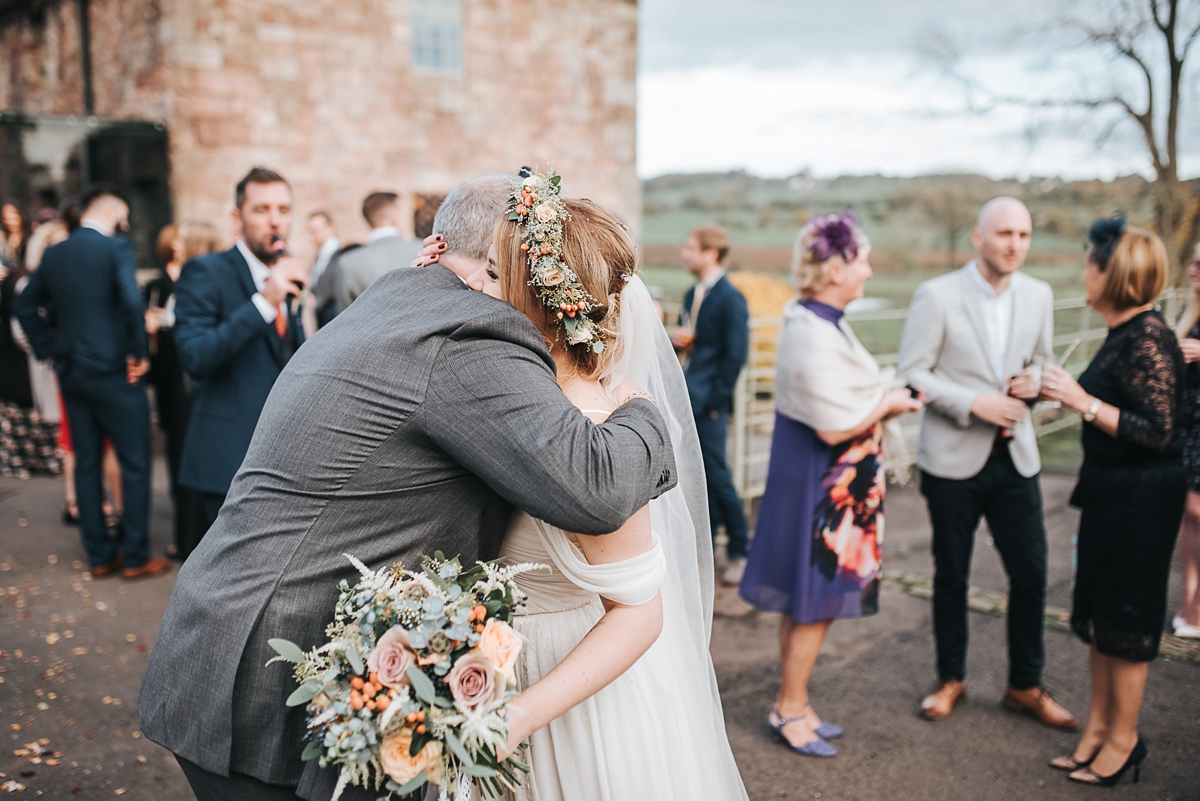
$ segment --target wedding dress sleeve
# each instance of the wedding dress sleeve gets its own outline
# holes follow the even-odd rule
[[[659,594],[667,569],[662,543],[656,534],[652,535],[653,545],[650,550],[625,560],[603,564],[592,564],[586,561],[562,530],[550,526],[534,518],[534,524],[543,545],[562,574],[577,586],[616,603],[628,606],[639,606],[648,602]]]

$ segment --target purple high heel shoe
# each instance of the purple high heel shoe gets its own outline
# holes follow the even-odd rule
[[[777,707],[773,707],[767,721],[769,726],[784,743],[788,747],[796,753],[805,756],[817,758],[831,758],[837,756],[838,750],[818,734],[816,740],[799,746],[791,744],[783,734],[783,728],[790,723],[804,719],[807,715],[802,715],[784,719],[779,713]]]

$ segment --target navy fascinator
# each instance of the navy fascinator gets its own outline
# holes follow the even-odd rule
[[[1090,227],[1088,233],[1088,240],[1091,246],[1091,259],[1099,268],[1102,272],[1106,269],[1115,249],[1126,229],[1128,223],[1125,216],[1122,212],[1118,212],[1109,218],[1099,218]]]

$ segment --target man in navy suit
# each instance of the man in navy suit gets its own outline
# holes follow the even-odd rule
[[[81,533],[92,576],[101,577],[120,569],[125,579],[158,574],[170,568],[167,559],[150,557],[148,534],[150,498],[150,411],[142,378],[148,368],[143,302],[135,279],[136,261],[131,244],[113,234],[128,229],[129,206],[119,188],[97,184],[81,196],[82,220],[67,240],[48,249],[26,288],[14,301],[14,310],[38,359],[52,358],[60,383],[76,456],[75,480]],[[102,508],[101,461],[104,437],[111,439],[120,464],[124,505],[119,549],[106,530]]]
[[[706,473],[712,534],[715,539],[719,525],[724,524],[728,540],[727,550],[728,564],[722,578],[727,583],[738,584],[745,568],[748,545],[748,528],[741,500],[737,494],[726,458],[728,415],[732,411],[734,387],[747,356],[749,343],[748,310],[745,298],[727,279],[722,265],[730,249],[725,232],[717,226],[704,226],[693,231],[681,253],[685,265],[699,282],[685,294],[680,327],[671,334],[676,350],[686,353],[685,376],[695,417]]]
[[[182,366],[198,382],[181,460],[179,484],[199,492],[202,510],[201,530],[206,531],[216,519],[235,473],[242,463],[267,396],[284,366],[304,341],[300,313],[294,301],[305,291],[308,270],[303,263],[287,255],[283,246],[292,225],[291,187],[280,174],[256,166],[237,185],[232,218],[238,237],[234,248],[194,259],[185,264],[175,288],[176,310],[175,338]]]

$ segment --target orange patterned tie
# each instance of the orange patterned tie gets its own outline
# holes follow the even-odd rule
[[[281,303],[277,307],[277,315],[275,319],[275,328],[279,337],[284,338],[286,334],[288,325],[287,316],[287,311],[285,305]]]

